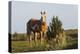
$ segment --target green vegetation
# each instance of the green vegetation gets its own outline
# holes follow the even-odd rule
[[[78,47],[78,42],[77,38],[72,38],[72,36],[68,37],[67,38],[67,45],[65,47],[59,48],[57,44],[54,43],[57,43],[53,41],[55,40],[51,41],[53,40],[47,40],[49,41],[45,44],[42,45],[44,46],[40,46],[40,42],[38,40],[37,44],[38,42],[38,46],[35,46],[34,42],[32,42],[32,47],[30,47],[29,42],[26,40],[22,41],[20,40],[16,41],[18,40],[14,41],[15,40],[10,41],[12,42],[12,52],[25,52],[38,51],[44,51],[55,50],[59,49],[57,50],[61,50],[65,49],[63,50],[70,49],[77,49]],[[54,46],[55,45],[57,46]]]
[[[53,16],[52,20],[48,28],[48,35],[49,37],[54,38],[58,35],[59,37],[59,34],[63,32],[62,23],[58,18],[58,16]]]
[[[58,19],[58,16],[53,16],[52,20],[48,28],[48,35],[47,35],[50,39],[51,40],[54,42],[51,44],[55,46],[52,48],[61,49],[66,46],[67,42],[66,40],[66,36],[64,30],[62,26],[62,22]],[[54,43],[56,44],[53,44]]]
[[[35,44],[32,40],[31,44],[32,42],[32,47],[30,46],[28,41],[12,41],[12,52],[25,52],[38,51],[42,51],[47,50],[46,47],[46,45],[44,44],[41,46],[39,41],[37,42],[38,44],[36,47]]]
[[[69,30],[65,30],[65,31],[67,38],[67,46],[63,49],[77,49],[78,47],[78,29],[67,29]]]
[[[23,34],[15,32],[14,35],[13,33],[11,39],[14,41],[20,41],[23,40],[21,41],[27,40],[27,37],[25,33],[21,33]]]

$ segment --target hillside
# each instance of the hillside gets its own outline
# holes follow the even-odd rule
[[[69,30],[64,30],[67,36],[76,37],[77,39],[78,35],[78,29],[67,29]]]

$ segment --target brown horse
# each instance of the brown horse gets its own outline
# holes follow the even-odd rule
[[[27,32],[29,39],[29,44],[33,39],[35,42],[36,43],[39,38],[41,42],[41,45],[44,39],[45,41],[46,37],[47,28],[46,19],[46,12],[41,12],[41,19],[40,20],[34,19],[30,19],[27,23]]]

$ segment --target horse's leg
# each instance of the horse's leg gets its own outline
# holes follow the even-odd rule
[[[30,33],[28,36],[28,43],[30,47]]]
[[[29,35],[29,46],[31,46],[30,42],[32,41],[30,39],[32,38],[30,36],[32,35]]]
[[[34,33],[33,39],[34,45],[35,47],[35,31]]]
[[[30,41],[29,41],[31,48],[32,46],[32,42],[33,34],[34,34],[32,30],[30,36]]]
[[[40,35],[41,33],[41,39],[40,37],[41,41],[41,46],[43,43],[43,32],[41,30]]]
[[[44,33],[43,37],[44,41],[44,44],[46,44],[46,40],[47,38],[46,39],[46,35],[47,37],[46,32],[42,32]]]
[[[35,45],[37,45],[37,32],[35,32]]]

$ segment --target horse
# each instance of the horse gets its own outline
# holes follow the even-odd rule
[[[37,20],[39,19],[35,19],[33,18],[28,21],[26,25],[27,27],[27,33],[29,41],[29,44],[33,39],[36,44],[38,39],[39,39],[42,45],[43,40],[46,40],[46,35],[47,29],[46,16],[46,12],[44,11],[45,12],[41,12],[41,19]]]

